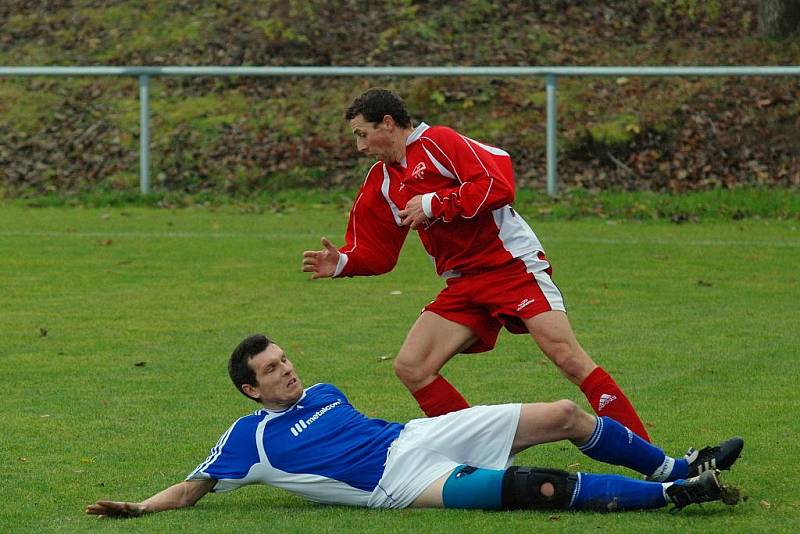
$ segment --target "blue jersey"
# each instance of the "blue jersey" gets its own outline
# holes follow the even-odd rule
[[[317,502],[342,504],[365,505],[382,476],[389,448],[405,425],[367,417],[352,406],[340,390],[329,384],[317,384],[306,389],[298,402],[288,409],[278,412],[262,409],[239,419],[223,434],[207,458],[186,479],[213,479],[217,481],[213,491],[227,491],[249,484],[266,484],[282,488]]]

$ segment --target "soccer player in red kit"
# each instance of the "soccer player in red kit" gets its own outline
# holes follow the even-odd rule
[[[445,126],[413,125],[402,98],[387,89],[370,89],[355,99],[346,111],[360,153],[378,158],[369,171],[351,209],[343,247],[337,248],[323,236],[321,251],[304,251],[302,269],[315,278],[378,275],[393,269],[409,229],[416,231],[446,286],[417,318],[394,362],[395,372],[429,417],[469,407],[462,395],[438,372],[455,354],[491,351],[501,327],[518,334],[529,333],[547,357],[584,393],[595,412],[615,419],[649,442],[649,437],[636,411],[612,377],[594,362],[577,341],[567,317],[561,293],[551,278],[552,270],[539,240],[526,222],[511,206],[516,193],[511,158],[505,151],[471,139]]]

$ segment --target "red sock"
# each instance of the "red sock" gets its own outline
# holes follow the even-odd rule
[[[641,420],[628,399],[610,375],[600,367],[596,367],[584,380],[580,387],[596,414],[600,416],[607,416],[624,425],[645,440],[650,442],[650,438]]]
[[[434,381],[420,389],[411,393],[417,401],[420,407],[428,417],[432,417],[463,409],[469,407],[469,405],[462,395],[445,379],[440,375],[438,375]]]

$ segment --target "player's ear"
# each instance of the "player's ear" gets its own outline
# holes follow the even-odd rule
[[[383,116],[382,122],[385,127],[390,130],[396,127],[396,123],[393,117],[392,116],[387,114]]]
[[[246,383],[241,386],[242,391],[249,397],[253,398],[255,400],[260,400],[260,394],[257,389],[253,386]]]

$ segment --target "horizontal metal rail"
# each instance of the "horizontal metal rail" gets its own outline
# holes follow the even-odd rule
[[[800,76],[800,66],[659,66],[647,67],[625,66],[572,67],[568,66],[490,66],[454,67],[394,66],[379,67],[361,66],[316,67],[312,66],[249,66],[227,67],[203,66],[186,67],[172,66],[91,66],[84,67],[47,66],[0,66],[0,76],[11,77],[52,76],[130,76],[139,78],[140,110],[140,191],[145,194],[150,192],[149,162],[149,82],[151,77],[166,76],[215,76],[232,77],[239,76],[304,77],[315,76],[338,77],[364,77],[387,76],[413,77],[474,76],[497,77],[544,77],[546,85],[546,122],[547,190],[550,196],[557,195],[556,106],[557,77],[650,77],[697,77],[720,76],[738,77],[759,76]]]
[[[651,67],[621,66],[576,67],[562,66],[519,66],[500,67],[490,66],[456,67],[393,66],[381,67],[360,66],[316,67],[291,66],[281,67],[273,66],[231,67],[197,66],[180,67],[176,66],[107,66],[63,67],[0,66],[0,76],[203,76],[349,76],[353,77],[390,76],[436,77],[441,76],[580,76],[794,76],[800,75],[800,66],[655,66]]]

